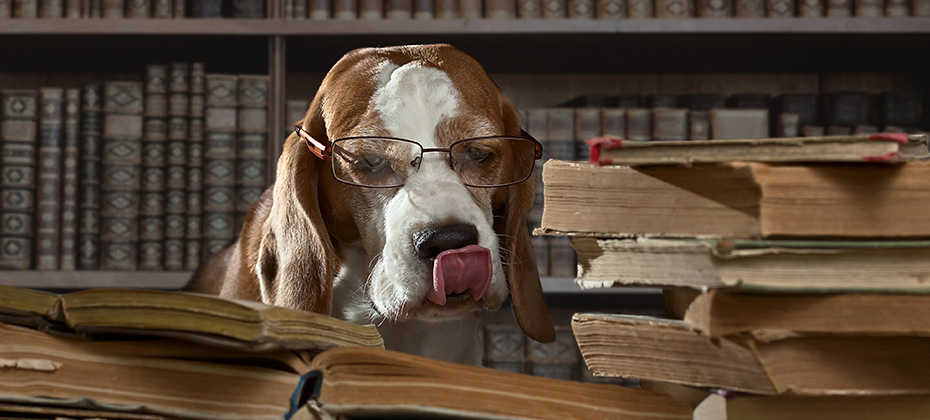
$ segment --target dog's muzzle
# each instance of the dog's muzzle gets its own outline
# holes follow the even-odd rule
[[[433,276],[432,286],[426,296],[428,300],[438,305],[445,305],[449,298],[458,298],[469,295],[476,301],[482,298],[490,286],[493,273],[490,250],[478,245],[478,232],[476,226],[469,224],[458,224],[439,228],[431,227],[416,232],[413,236],[414,246],[418,254],[427,264],[431,264]]]

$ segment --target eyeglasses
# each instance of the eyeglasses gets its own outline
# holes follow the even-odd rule
[[[495,136],[473,138],[456,141],[447,148],[424,148],[418,142],[400,138],[373,136],[349,137],[338,139],[327,146],[315,139],[299,125],[294,125],[295,132],[303,139],[314,154],[324,160],[331,160],[334,177],[341,182],[356,186],[376,188],[390,188],[403,186],[409,173],[419,170],[425,152],[442,152],[448,154],[450,167],[457,173],[466,186],[484,188],[508,186],[524,182],[532,175],[536,161],[542,157],[542,144],[524,131],[523,137]]]

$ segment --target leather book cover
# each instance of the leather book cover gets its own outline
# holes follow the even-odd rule
[[[706,18],[725,18],[732,17],[734,13],[733,8],[733,0],[696,0],[696,13],[697,17]]]
[[[567,16],[567,0],[542,0],[542,17],[550,19],[561,19]]]
[[[516,18],[516,0],[485,0],[485,10],[484,17],[487,19],[511,19]]]
[[[81,90],[80,121],[80,137],[79,193],[78,248],[78,256],[77,265],[79,270],[95,270],[99,268],[100,252],[100,203],[101,193],[100,182],[102,147],[102,116],[103,88],[101,83],[86,83]]]
[[[689,140],[707,140],[711,138],[710,129],[709,111],[689,111]]]
[[[22,18],[33,19],[38,17],[38,0],[13,0],[13,18]]]
[[[125,0],[125,18],[149,18],[150,16],[151,6],[148,0]]]
[[[100,268],[104,270],[122,270],[133,271],[137,269],[136,250],[138,238],[138,225],[141,179],[144,95],[144,84],[140,82],[105,82],[104,87],[103,109],[104,115],[103,146],[101,176],[101,218],[100,229],[101,257]]]
[[[340,20],[355,20],[357,17],[357,9],[358,7],[357,0],[334,0],[332,4],[333,10],[333,18]]]
[[[567,0],[567,13],[569,18],[576,19],[593,19],[595,15],[595,0]]]
[[[653,2],[650,0],[627,0],[628,8],[628,18],[650,18],[655,16],[653,6]]]
[[[886,0],[885,5],[885,16],[890,17],[907,17],[911,15],[911,6],[909,0]]]
[[[378,20],[383,18],[383,0],[359,0],[359,18],[363,20]],[[307,112],[305,108],[303,112]]]
[[[517,0],[517,14],[519,18],[537,19],[542,17],[543,0]]]
[[[826,0],[826,17],[849,17],[853,15],[852,8],[853,10],[853,5],[852,0]]]
[[[650,93],[645,98],[645,107],[652,108],[677,108],[679,101],[679,95],[668,93]],[[640,107],[638,105],[632,107]]]
[[[163,228],[162,263],[165,270],[182,270],[184,259],[184,244],[186,216],[188,161],[190,134],[190,96],[192,81],[191,64],[183,62],[171,63],[169,70],[168,90],[169,94],[167,143],[166,149]],[[169,247],[168,241],[181,241],[180,247]],[[154,252],[154,245],[149,249]]]
[[[743,109],[713,109],[709,111],[711,139],[742,139],[765,138],[770,137],[769,110]]]
[[[169,106],[168,95],[171,72],[168,65],[159,64],[146,66],[145,95],[145,118],[143,132],[143,153],[142,178],[139,217],[139,270],[159,271],[163,269],[165,195],[167,174],[167,150],[168,110]]]
[[[103,18],[108,19],[119,19],[124,18],[125,0],[101,0],[102,8],[101,12]]]
[[[875,95],[867,92],[840,91],[842,92],[833,92],[823,95],[824,105],[824,122],[826,126],[846,126],[851,127],[861,124],[875,125],[877,122],[875,106]]]
[[[878,100],[879,122],[881,126],[898,126],[908,128],[920,127],[923,111],[921,92],[918,90],[897,90],[882,92],[879,96]]]
[[[765,11],[766,9],[765,0],[735,0],[734,7],[734,16],[738,18],[758,18],[765,17]]]
[[[481,19],[483,11],[483,0],[459,0],[459,12],[460,18],[465,19]]]
[[[205,117],[206,113],[206,79],[205,64],[201,62],[196,62],[191,64],[190,89],[190,108],[189,133],[187,155],[187,172],[185,226],[185,235],[184,242],[185,246],[184,267],[188,270],[194,270],[199,266],[203,256],[202,245],[203,190],[205,133],[206,129]]]
[[[411,19],[412,15],[412,0],[384,0],[385,18],[388,19]]]
[[[152,18],[159,19],[168,19],[173,17],[173,7],[172,0],[152,0]]]
[[[655,13],[657,18],[688,18],[693,17],[693,9],[692,2],[688,0],[655,0]]]
[[[240,87],[238,75],[207,74],[206,79],[206,113],[205,128],[206,132],[203,153],[204,166],[203,177],[203,186],[202,247],[205,257],[211,255],[235,239],[236,183],[236,144],[238,136],[239,118],[239,94],[243,91]],[[251,79],[249,83],[242,83],[242,88],[257,89],[243,98],[243,102],[253,106],[267,100],[267,86],[264,90]],[[244,123],[251,118],[243,118]]]
[[[625,18],[627,15],[627,0],[595,0],[595,17],[598,19],[614,19]]]
[[[40,88],[39,93],[39,133],[36,172],[36,212],[35,269],[46,271],[59,270],[61,229],[61,216],[59,205],[62,187],[62,146],[64,90],[60,88]]]
[[[62,184],[60,216],[61,220],[60,227],[60,255],[59,266],[61,270],[72,271],[77,269],[77,254],[78,232],[77,224],[78,216],[79,167],[80,155],[80,90],[76,88],[66,88],[64,92],[63,114],[62,161]]]
[[[412,0],[412,7],[413,19],[428,20],[434,19],[435,15],[434,5],[432,0]]]
[[[609,136],[617,138],[624,138],[626,135],[626,110],[622,108],[601,108],[601,119],[600,136]],[[590,154],[590,148],[588,152]]]
[[[255,19],[260,19],[265,17],[266,7],[264,0],[232,0],[229,2],[230,8],[230,14],[232,18]]]
[[[459,6],[457,0],[435,0],[435,19],[455,19],[459,18]]]
[[[648,108],[631,108],[626,110],[626,134],[624,138],[631,141],[648,141],[652,139],[652,110]]]
[[[854,0],[854,14],[858,17],[880,17],[884,16],[884,0]]]
[[[236,206],[237,221],[234,229],[238,231],[242,228],[240,223],[252,205],[264,191],[268,185],[267,152],[267,119],[269,99],[269,77],[265,75],[242,75],[239,80],[239,122],[237,134],[237,152],[235,164]],[[213,185],[221,185],[221,182]]]
[[[35,237],[33,216],[35,209],[36,177],[36,153],[38,137],[39,93],[35,90],[4,89],[0,94],[2,105],[0,109],[0,190],[0,269],[30,269],[33,264],[33,248]]]
[[[798,16],[803,17],[810,18],[823,17],[825,14],[825,6],[823,0],[798,0]]]
[[[659,108],[652,111],[653,140],[679,141],[688,140],[689,136],[688,132],[689,124],[689,110],[681,108]]]
[[[64,15],[64,4],[62,0],[38,0],[38,18],[62,18]]]
[[[766,5],[766,16],[772,18],[788,18],[796,16],[796,8],[794,0],[767,0]]]
[[[492,369],[520,373],[526,373],[526,338],[519,326],[510,324],[489,324],[484,327],[484,366]]]
[[[576,108],[574,119],[574,134],[575,154],[576,160],[586,161],[589,159],[590,151],[586,141],[601,136],[602,120],[601,122],[602,112],[602,108]]]

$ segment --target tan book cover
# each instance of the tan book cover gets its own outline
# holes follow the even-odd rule
[[[766,0],[766,16],[772,18],[790,18],[796,16],[796,8],[794,0]]]
[[[765,17],[766,5],[764,0],[734,0],[734,15],[738,18],[756,18]]]
[[[487,19],[512,19],[516,18],[516,2],[512,0],[484,0],[485,8],[484,17]]]
[[[652,110],[645,108],[632,108],[626,110],[626,122],[625,126],[626,130],[626,135],[624,138],[632,142],[644,142],[652,140]]]
[[[484,9],[482,0],[459,0],[459,14],[460,18],[465,19],[480,19],[483,17],[482,14]]]
[[[924,185],[930,178],[930,162],[918,161],[895,165],[863,163],[859,164],[779,164],[734,162],[691,166],[653,166],[649,167],[605,166],[551,160],[544,165],[545,203],[542,225],[543,233],[563,232],[581,236],[604,235],[615,237],[634,235],[752,238],[778,236],[791,236],[912,238],[930,235],[930,219],[924,217],[923,209],[930,204],[930,187]],[[585,213],[577,212],[577,203],[585,203]]]
[[[627,0],[595,0],[595,17],[598,19],[617,19],[627,17]]]
[[[38,91],[27,89],[5,89],[0,92],[2,99],[2,107],[0,111],[0,236],[0,269],[18,269],[23,270],[32,268],[34,261],[35,222],[36,166],[36,154],[39,135],[38,122],[41,111],[39,107],[40,100]]]
[[[766,109],[710,109],[709,114],[711,139],[742,139],[765,138],[770,137],[769,111]]]
[[[823,17],[825,14],[825,6],[823,0],[798,0],[798,14],[800,17],[809,18]]]
[[[333,0],[333,18],[340,20],[352,20],[357,19],[358,13],[358,7],[357,0]]]
[[[595,0],[567,0],[567,14],[568,18],[577,19],[593,19],[595,16]]]
[[[659,108],[652,111],[653,140],[662,141],[683,141],[689,139],[689,110],[681,108]]]
[[[542,18],[553,19],[558,19],[565,18],[567,15],[568,0],[542,0]]]
[[[517,0],[517,14],[519,18],[533,18],[533,19],[542,17],[542,10],[543,4],[542,0]]]
[[[655,13],[657,18],[689,18],[694,16],[692,2],[688,0],[655,0]]]
[[[35,269],[40,270],[52,271],[60,269],[61,214],[60,210],[62,187],[62,157],[64,90],[60,88],[42,88],[39,92],[39,122],[40,130],[37,160],[37,172],[36,209],[37,215],[36,230]]]
[[[733,16],[733,0],[696,0],[696,16],[703,18],[725,18]]]
[[[459,6],[457,0],[435,0],[435,19],[455,19],[459,18]]]
[[[627,0],[628,10],[627,14],[629,18],[648,18],[655,17],[653,2],[650,0]]]

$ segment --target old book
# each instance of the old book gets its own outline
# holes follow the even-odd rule
[[[551,19],[558,19],[565,18],[567,15],[568,0],[542,0],[542,18]]]
[[[64,93],[63,113],[62,160],[62,188],[60,208],[60,269],[68,271],[76,270],[77,266],[78,225],[79,205],[79,174],[78,169],[80,158],[80,90],[76,88],[65,88]]]
[[[511,19],[516,18],[516,2],[511,0],[484,0],[485,7],[484,16],[487,19]]]
[[[849,17],[853,15],[853,5],[852,0],[825,0],[826,14],[827,17]]]
[[[308,18],[308,10],[309,2],[306,0],[288,0],[285,4],[285,9],[284,11],[285,17],[290,17],[291,19],[304,20]]]
[[[635,142],[645,142],[652,139],[652,113],[651,109],[643,108],[631,108],[626,110],[626,134],[625,139]]]
[[[459,18],[459,6],[457,0],[436,0],[434,5],[435,9],[435,19],[455,19]]]
[[[341,20],[353,20],[357,18],[358,13],[357,9],[358,5],[356,0],[335,0],[332,5],[333,11],[333,18]]]
[[[125,18],[149,18],[151,13],[151,6],[149,0],[125,0]]]
[[[12,6],[13,0],[0,0],[0,19],[6,19],[11,17]]]
[[[809,18],[823,17],[825,14],[825,6],[823,0],[798,0],[798,14],[800,17]]]
[[[758,334],[716,338],[711,340],[687,322],[643,316],[623,315],[576,314],[572,321],[573,330],[586,363],[595,375],[630,377],[695,386],[712,387],[764,395],[794,394],[799,395],[925,395],[930,389],[930,385],[925,379],[930,373],[930,368],[926,364],[901,362],[921,360],[928,357],[930,336],[860,336],[854,335]]]
[[[482,0],[459,0],[459,14],[460,18],[465,19],[478,19],[482,18],[483,7]]]
[[[293,125],[303,120],[307,113],[309,108],[309,101],[305,100],[287,100],[286,104],[287,126],[289,130],[293,130]]]
[[[35,90],[23,90],[5,89],[0,92],[2,103],[0,110],[0,177],[0,269],[30,269],[33,265],[33,252],[35,237],[34,224],[36,181],[36,153],[38,137],[39,93]]]
[[[552,343],[540,343],[533,340],[527,340],[527,355],[528,373],[536,376],[569,381],[579,380],[579,356],[575,339],[569,326],[555,326],[556,338]]]
[[[885,16],[892,17],[907,17],[911,15],[911,6],[909,0],[887,0],[885,3]]]
[[[800,126],[818,124],[820,121],[818,109],[819,109],[817,95],[806,93],[786,93],[777,96],[774,101],[773,106],[773,115],[777,115],[781,113],[793,113],[798,115]]]
[[[238,121],[235,168],[236,203],[235,208],[236,215],[235,232],[239,232],[244,222],[245,215],[269,185],[267,164],[268,132],[269,81],[268,75],[240,75],[238,82]]]
[[[64,4],[62,0],[38,0],[38,17],[43,18],[62,18],[64,15]]]
[[[542,18],[542,10],[543,4],[542,0],[517,0],[517,15],[519,18],[530,19]]]
[[[860,124],[864,124],[873,125],[877,123],[877,117],[875,102],[876,98],[873,94],[866,92],[840,91],[842,92],[833,92],[823,95],[824,105],[824,122],[828,129],[831,127],[846,127],[850,128]]]
[[[770,137],[769,113],[768,109],[710,109],[709,114],[711,139],[744,139],[763,138]]]
[[[683,141],[689,139],[689,110],[681,108],[659,108],[652,111],[653,140],[662,141]]]
[[[600,118],[601,124],[599,132],[601,136],[608,136],[620,138],[624,137],[626,134],[626,110],[622,108],[600,108],[601,114]],[[586,160],[590,158],[590,148],[582,155],[588,158],[583,160]]]
[[[100,181],[102,150],[103,119],[102,115],[103,95],[103,87],[101,83],[88,83],[82,86],[80,109],[81,128],[80,137],[79,192],[78,255],[77,265],[79,270],[94,270],[99,267],[100,255],[100,222],[101,192]]]
[[[232,0],[230,3],[230,14],[232,18],[260,19],[265,17],[265,2],[261,0]]]
[[[693,16],[693,9],[692,2],[688,0],[655,0],[655,13],[657,18],[689,18]]]
[[[156,19],[169,19],[173,17],[173,5],[171,0],[152,0],[152,17]]]
[[[689,111],[688,115],[689,123],[689,140],[708,140],[711,138],[710,127],[710,118],[709,111]]]
[[[187,192],[185,222],[185,250],[184,265],[187,270],[194,270],[199,266],[203,256],[203,247],[202,243],[203,229],[202,225],[203,221],[204,161],[204,153],[206,130],[205,122],[206,110],[206,73],[205,64],[201,62],[193,62],[190,67],[190,100],[187,151],[187,179],[186,188]]]
[[[574,134],[575,122],[574,123],[575,111],[571,108],[547,108],[547,145],[549,149],[548,156],[554,159],[567,160],[575,160],[575,138]]]
[[[412,0],[412,10],[414,19],[426,20],[430,20],[435,18],[435,7],[432,0]]]
[[[882,92],[878,98],[878,123],[882,126],[919,127],[923,111],[921,92],[912,90],[904,91],[902,90]]]
[[[175,17],[206,18],[218,18],[222,17],[222,1],[219,0],[175,0]],[[178,1],[185,3],[187,3],[186,8],[179,7]],[[178,16],[179,9],[182,13],[182,15]],[[183,14],[186,9],[187,13]]]
[[[796,9],[795,2],[791,0],[766,0],[766,16],[774,18],[788,18],[796,16]]]
[[[105,82],[104,87],[103,109],[104,113],[103,144],[101,163],[101,220],[100,229],[101,253],[100,268],[106,270],[136,270],[138,266],[138,232],[141,178],[144,96],[143,82]]]
[[[589,148],[586,143],[587,140],[601,136],[602,122],[602,108],[576,108],[574,118],[574,129],[575,159],[585,161],[589,160]]]
[[[139,269],[144,270],[162,270],[164,254],[164,231],[165,197],[167,172],[166,167],[167,156],[168,100],[169,66],[165,64],[146,65],[145,76],[145,103],[142,147],[143,151],[141,191],[139,216]]]
[[[678,108],[679,99],[679,95],[671,93],[652,93],[645,96],[645,107],[656,109],[657,108]]]
[[[101,16],[104,18],[115,19],[119,19],[124,18],[125,14],[125,0],[101,0],[102,7],[101,12]]]
[[[438,361],[391,351],[357,347],[328,350],[315,357],[310,367],[318,373],[318,387],[310,399],[316,402],[313,409],[326,415],[353,417],[358,415],[406,418],[422,417],[471,419],[506,418],[560,419],[571,418],[648,418],[691,419],[691,408],[683,403],[658,392],[610,385],[557,380]]]
[[[567,17],[574,19],[593,19],[595,16],[595,0],[567,0]]]
[[[516,324],[489,324],[484,327],[484,349],[483,366],[493,369],[517,373],[526,373],[527,338]]]
[[[169,65],[168,94],[167,136],[165,168],[164,233],[163,260],[164,269],[176,271],[184,269],[185,254],[188,190],[188,172],[190,124],[190,63],[176,62]]]
[[[776,127],[776,131],[775,135],[778,137],[800,137],[800,116],[795,113],[781,113],[777,115]]]
[[[38,18],[38,0],[13,0],[13,18]]]
[[[912,0],[912,16],[923,17],[930,16],[930,0]]]
[[[734,0],[734,16],[738,18],[756,18],[765,17],[765,13],[766,7],[765,0]]]
[[[309,18],[312,20],[325,20],[330,18],[330,2],[325,0],[308,0],[308,8]],[[296,11],[296,5],[295,8]]]
[[[924,396],[765,396],[746,395],[734,392],[721,392],[708,395],[694,410],[694,420],[710,420],[714,419],[741,420],[824,420],[847,419],[860,417],[865,413],[882,413],[883,417],[905,420],[918,420],[924,418],[930,407],[930,401]]]
[[[206,74],[206,103],[204,157],[203,244],[204,257],[211,255],[235,239],[236,189],[236,150],[238,115],[238,75]]]
[[[655,238],[609,239],[574,237],[572,244],[578,256],[580,270],[576,281],[583,289],[618,286],[679,287],[702,290],[721,289],[755,292],[882,293],[888,292],[927,293],[930,289],[918,280],[929,272],[924,262],[930,250],[928,241],[851,241],[806,240],[662,239]]]
[[[875,164],[807,164],[727,163],[683,167],[661,166],[633,168],[622,166],[601,166],[552,160],[546,163],[543,172],[546,206],[542,221],[542,232],[571,232],[581,236],[600,235],[618,236],[629,235],[699,236],[746,238],[777,236],[868,237],[901,238],[930,235],[930,221],[921,214],[930,202],[930,188],[925,187],[930,171],[930,162],[920,161],[897,165]],[[577,203],[585,203],[586,212],[578,213]]]
[[[681,95],[679,100],[681,107],[687,108],[694,111],[708,111],[719,108],[725,108],[726,98],[723,94],[708,92],[702,93],[693,93]]]
[[[733,0],[696,0],[696,16],[703,18],[725,18],[733,16]]]
[[[855,16],[860,17],[879,17],[884,16],[884,0],[855,0],[854,5]]]
[[[628,8],[627,15],[630,18],[650,18],[655,16],[653,5],[653,2],[649,0],[627,0],[627,4]]]
[[[627,15],[627,0],[595,0],[595,17],[598,19],[614,19],[625,18]]]
[[[35,270],[59,270],[61,221],[60,204],[62,188],[62,140],[64,92],[63,88],[40,88],[39,93],[39,133],[36,172],[36,209]]]
[[[412,0],[384,0],[384,17],[387,19],[399,19],[403,20],[412,18]]]

